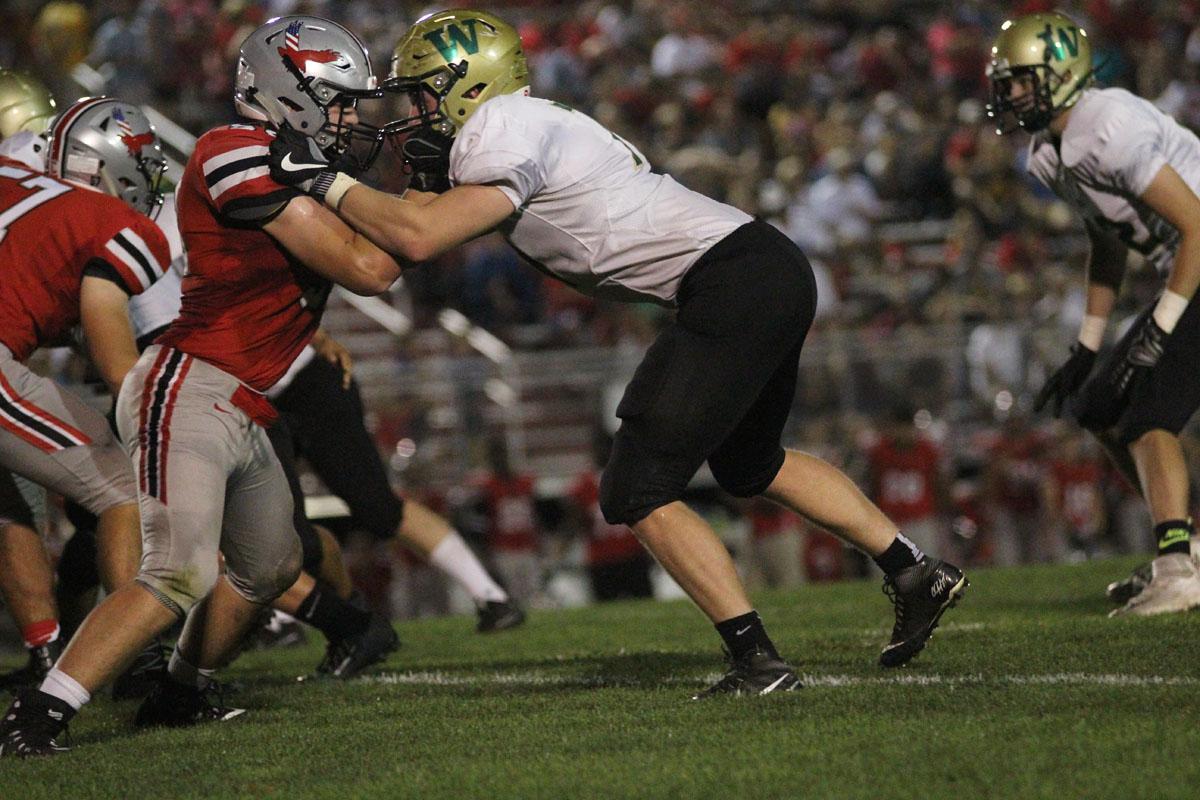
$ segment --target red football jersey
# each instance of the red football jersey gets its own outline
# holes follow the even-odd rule
[[[934,493],[940,456],[936,447],[927,440],[919,439],[910,447],[902,449],[886,438],[869,451],[874,499],[884,513],[897,524],[928,518],[935,513],[936,502]]]
[[[1056,480],[1063,517],[1076,531],[1093,533],[1100,526],[1101,520],[1098,510],[1101,499],[1103,472],[1103,464],[1096,461],[1069,462],[1065,461],[1056,461],[1051,466],[1051,470]]]
[[[487,539],[490,547],[497,550],[514,551],[536,551],[538,547],[537,522],[535,507],[533,479],[528,476],[515,476],[505,479],[498,476],[490,476],[483,481],[482,486],[488,518]]]
[[[193,355],[229,373],[257,391],[264,391],[280,379],[316,331],[331,283],[294,260],[274,238],[260,229],[301,192],[274,182],[269,176],[268,149],[274,134],[260,125],[233,125],[212,129],[199,139],[177,190],[178,221],[190,264],[183,280],[180,315],[157,341]]]
[[[86,269],[99,268],[100,274],[118,278],[130,294],[141,294],[162,275],[171,262],[167,240],[154,222],[119,199],[34,172],[16,160],[0,157],[0,308],[0,340],[20,362],[29,356],[35,348],[55,341],[79,322],[81,282]]]
[[[568,493],[575,503],[587,516],[591,523],[587,533],[587,564],[595,566],[622,562],[638,556],[643,552],[643,547],[627,525],[611,525],[604,518],[599,505],[599,482],[595,474],[588,472],[580,475]]]

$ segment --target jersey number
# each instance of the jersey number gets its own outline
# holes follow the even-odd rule
[[[39,190],[21,200],[4,212],[0,213],[0,243],[6,237],[9,227],[28,212],[56,197],[71,191],[71,187],[44,175],[34,175],[28,171],[3,165],[0,169],[0,178],[4,178],[21,181],[20,186],[24,188]]]

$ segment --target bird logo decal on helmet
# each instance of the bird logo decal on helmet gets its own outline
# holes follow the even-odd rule
[[[285,30],[284,46],[278,48],[278,54],[298,72],[304,75],[307,71],[309,62],[330,66],[336,69],[344,70],[349,69],[351,65],[349,59],[343,54],[331,49],[300,49],[300,33],[303,27],[303,21],[298,19],[290,23]]]
[[[120,107],[114,107],[112,117],[117,126],[120,133],[120,139],[127,149],[130,155],[136,157],[141,155],[143,147],[152,145],[157,141],[154,131],[148,131],[141,134],[135,134]]]

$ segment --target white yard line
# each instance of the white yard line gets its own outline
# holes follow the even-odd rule
[[[1065,673],[1050,674],[944,675],[899,674],[880,676],[800,674],[802,684],[809,687],[841,688],[882,685],[907,686],[950,686],[995,685],[1021,686],[1042,685],[1142,687],[1159,686],[1199,686],[1200,677],[1121,674]],[[388,673],[364,677],[362,681],[385,685],[428,686],[479,686],[594,688],[624,687],[639,688],[677,684],[700,685],[717,680],[719,674],[693,677],[675,677],[652,681],[599,675],[591,676],[554,675],[535,671],[470,675],[441,672],[412,672]]]

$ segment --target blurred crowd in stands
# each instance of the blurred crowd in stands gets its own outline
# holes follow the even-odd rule
[[[816,266],[821,294],[818,322],[803,363],[792,442],[820,451],[851,471],[906,528],[967,563],[1015,563],[1149,549],[1149,530],[1126,488],[1072,424],[1050,427],[1029,412],[1030,399],[1079,330],[1086,240],[1071,213],[1024,174],[1024,135],[998,137],[986,117],[985,55],[1003,18],[1053,7],[1080,18],[1092,40],[1100,81],[1149,97],[1190,127],[1200,127],[1200,0],[940,0],[714,0],[704,3],[663,0],[522,1],[482,4],[517,23],[530,60],[534,93],[584,110],[644,151],[653,165],[687,185],[775,223],[803,247]],[[0,63],[33,70],[67,98],[72,67],[83,62],[104,75],[109,93],[154,106],[193,133],[231,118],[234,65],[242,36],[272,15],[307,12],[334,18],[363,36],[382,75],[399,34],[430,6],[386,0],[98,0],[7,0],[0,9]],[[667,310],[596,303],[524,266],[498,237],[486,237],[439,262],[411,270],[395,299],[422,329],[434,329],[438,310],[451,306],[521,350],[645,346]],[[538,474],[508,482],[482,435],[474,449],[482,479],[446,488],[440,500],[493,552],[497,569],[546,598],[555,594],[546,577],[564,563],[585,569],[636,554],[632,584],[647,592],[644,557],[629,544],[596,545],[603,534],[588,476],[554,476],[554,492],[536,492]],[[758,505],[738,506],[700,487],[697,497],[722,524],[746,569],[778,584],[863,573],[867,566],[801,523]],[[1127,311],[1154,296],[1158,279],[1135,268],[1122,306]],[[383,161],[368,179],[397,189],[395,161]],[[389,110],[362,105],[361,117],[383,123]],[[518,484],[534,499],[524,511],[514,510]]]

